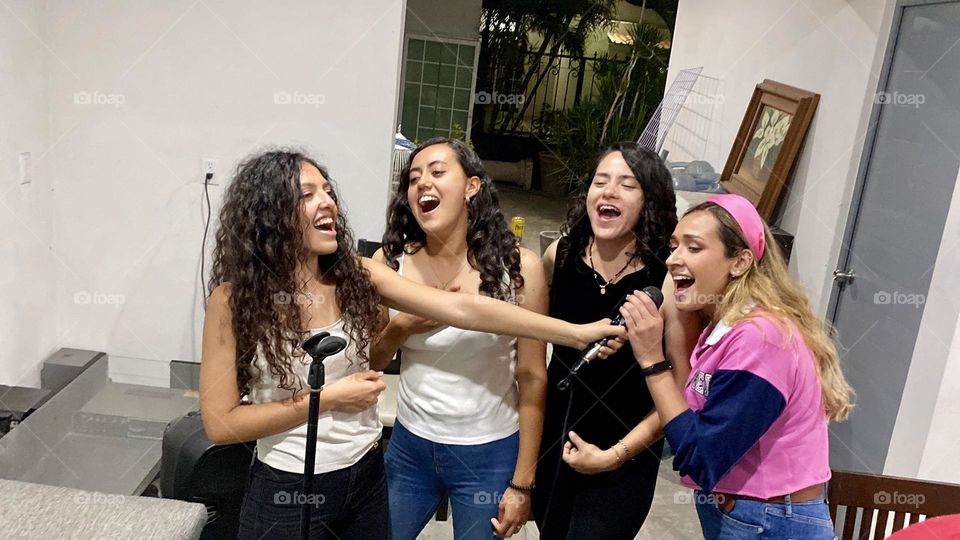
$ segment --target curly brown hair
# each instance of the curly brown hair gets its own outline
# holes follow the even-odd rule
[[[210,290],[221,284],[230,284],[229,302],[232,313],[232,327],[236,342],[237,385],[241,395],[249,394],[253,377],[252,370],[257,353],[262,355],[279,387],[297,393],[304,384],[293,370],[293,363],[304,356],[300,346],[306,334],[299,303],[292,300],[302,293],[305,283],[299,281],[296,274],[297,264],[309,256],[303,242],[302,231],[305,224],[300,211],[301,200],[300,173],[302,164],[310,164],[317,168],[334,189],[333,183],[325,167],[301,152],[283,149],[255,154],[241,163],[226,192],[220,213],[209,286]],[[369,362],[368,345],[377,327],[380,298],[359,260],[352,235],[336,194],[333,190],[330,195],[338,205],[336,252],[318,257],[319,279],[335,284],[336,300],[346,331],[363,363]]]
[[[408,203],[407,194],[410,183],[410,172],[414,158],[425,148],[438,144],[447,144],[454,152],[467,178],[475,176],[481,179],[480,190],[468,201],[467,258],[470,265],[481,273],[480,294],[506,301],[510,300],[512,292],[510,287],[523,288],[524,280],[521,274],[519,243],[511,231],[500,209],[497,192],[478,155],[464,143],[456,139],[437,137],[428,140],[416,148],[409,157],[399,176],[399,185],[390,202],[387,215],[387,227],[381,244],[387,265],[395,270],[399,268],[398,258],[404,253],[413,254],[426,245],[426,234],[418,224]],[[504,278],[505,268],[509,278],[509,283]]]
[[[662,160],[656,153],[633,142],[619,142],[605,149],[598,155],[588,176],[586,185],[579,194],[574,205],[568,212],[565,224],[561,228],[562,232],[570,237],[565,253],[557,253],[557,260],[569,265],[584,254],[593,236],[592,226],[588,217],[586,199],[590,184],[601,161],[610,153],[620,152],[641,186],[644,201],[639,220],[634,228],[635,244],[634,257],[639,257],[645,266],[663,266],[669,254],[669,238],[677,224],[676,199],[670,174]]]

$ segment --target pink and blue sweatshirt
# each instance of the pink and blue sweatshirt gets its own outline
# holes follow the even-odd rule
[[[705,491],[744,495],[763,499],[785,495],[830,479],[827,422],[821,399],[821,386],[812,353],[793,324],[782,326],[755,310],[755,316],[738,321],[732,328],[721,322],[704,330],[691,356],[691,372],[683,395],[691,407],[664,426],[665,435],[675,453],[674,468],[683,476],[682,481],[688,487]]]

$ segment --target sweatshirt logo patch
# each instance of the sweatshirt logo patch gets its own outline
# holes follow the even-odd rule
[[[692,386],[695,391],[705,397],[708,397],[709,391],[709,386],[712,375],[698,370],[694,378]]]

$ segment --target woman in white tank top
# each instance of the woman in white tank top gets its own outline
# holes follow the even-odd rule
[[[373,347],[372,364],[379,369],[388,363],[398,348],[402,351],[397,416],[386,457],[393,537],[398,540],[412,539],[420,532],[443,498],[450,497],[455,538],[491,538],[493,532],[506,538],[517,532],[528,517],[542,427],[546,391],[545,342],[453,328],[391,310],[389,323]],[[476,154],[460,141],[440,138],[428,140],[413,152],[400,177],[400,185],[391,203],[382,249],[373,257],[395,268],[404,278],[438,288],[502,299],[539,313],[547,310],[546,286],[541,263],[534,253],[521,247],[501,214],[494,187]]]
[[[201,412],[207,436],[216,444],[258,440],[258,452],[242,511],[240,538],[288,538],[297,534],[301,503],[313,504],[313,538],[370,539],[388,538],[388,511],[382,459],[378,443],[381,428],[374,405],[384,386],[379,372],[369,370],[369,344],[379,323],[380,303],[463,327],[475,324],[488,331],[546,338],[579,347],[608,334],[624,335],[621,329],[602,322],[576,326],[498,302],[436,290],[404,280],[386,266],[357,256],[352,238],[325,169],[301,153],[272,150],[252,157],[243,163],[226,191],[221,211],[204,325],[200,387]],[[299,494],[303,466],[308,393],[304,391],[307,361],[299,346],[305,337],[320,330],[345,337],[350,345],[343,353],[326,360],[326,385],[321,393],[314,492]]]

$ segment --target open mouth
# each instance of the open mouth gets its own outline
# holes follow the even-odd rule
[[[621,214],[620,209],[612,205],[605,204],[598,206],[598,215],[601,220],[612,220],[618,218]]]
[[[314,228],[319,231],[328,234],[335,234],[335,220],[331,217],[324,217],[315,222]]]
[[[440,202],[439,198],[433,195],[427,194],[423,194],[418,200],[418,204],[420,208],[421,214],[427,214],[433,211],[439,206]]]
[[[688,289],[694,284],[695,280],[692,276],[686,275],[673,275],[673,277],[675,288],[675,292],[679,294],[684,292]]]

